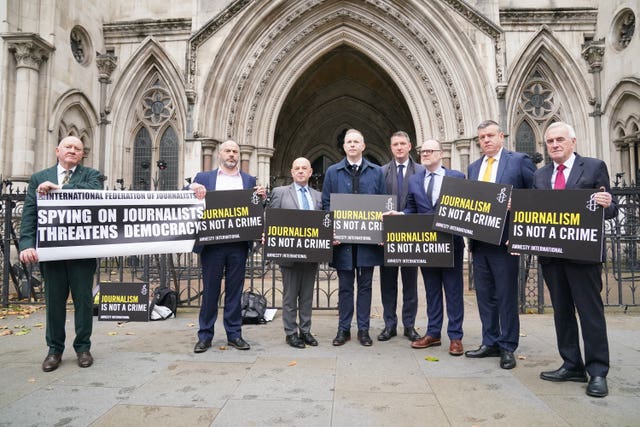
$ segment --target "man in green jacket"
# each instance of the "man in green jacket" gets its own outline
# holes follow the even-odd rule
[[[42,364],[43,371],[48,372],[58,369],[65,346],[66,305],[70,290],[73,298],[76,336],[73,345],[77,355],[78,366],[85,368],[91,366],[94,360],[90,352],[93,315],[92,311],[93,305],[92,289],[96,263],[96,259],[77,259],[73,260],[50,261],[39,263],[45,284],[46,320],[46,341],[49,348],[48,354]],[[37,250],[37,195],[44,195],[53,190],[64,189],[103,189],[103,182],[100,171],[79,165],[83,157],[83,142],[76,137],[70,136],[62,139],[56,149],[57,165],[33,174],[30,180],[24,205],[19,245],[20,249],[20,260],[27,264],[39,262]]]

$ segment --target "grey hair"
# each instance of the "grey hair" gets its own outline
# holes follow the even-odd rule
[[[500,133],[504,132],[503,131],[501,127],[496,121],[492,120],[484,120],[478,125],[477,130],[484,129],[490,126],[497,126],[498,128],[498,132]]]
[[[572,126],[567,123],[563,122],[555,122],[550,125],[546,128],[544,136],[546,141],[546,136],[548,131],[555,128],[561,127],[565,128],[568,132],[569,139],[570,138],[575,140],[576,136],[575,130]]]

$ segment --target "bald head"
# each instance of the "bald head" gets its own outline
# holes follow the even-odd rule
[[[240,155],[239,150],[239,146],[234,140],[228,140],[219,145],[219,165],[222,169],[228,173],[234,173],[237,169]]]
[[[60,165],[66,169],[71,169],[77,166],[82,160],[84,153],[84,149],[83,142],[78,138],[74,136],[67,136],[61,140],[56,148],[56,156]]]
[[[293,179],[298,185],[302,186],[306,186],[313,172],[309,160],[303,157],[301,157],[294,160],[292,164],[291,173]]]

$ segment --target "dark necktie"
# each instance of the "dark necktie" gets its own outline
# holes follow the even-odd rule
[[[563,172],[566,168],[565,164],[561,164],[557,166],[556,176],[555,178],[554,189],[558,189],[560,190],[565,189],[566,184],[565,177]]]
[[[302,204],[302,208],[305,210],[310,210],[310,206],[307,198],[306,193],[307,192],[306,187],[302,187],[298,190],[301,192]]]
[[[64,176],[62,181],[62,185],[68,184],[70,179],[71,173],[72,175],[72,170],[70,169],[64,171]]]
[[[354,194],[358,194],[359,192],[359,180],[358,165],[353,163],[350,167],[352,179],[352,193]]]
[[[398,165],[397,168],[398,169],[397,174],[397,182],[398,194],[402,193],[403,188],[403,184],[404,176],[403,171],[404,169],[404,165]]]
[[[427,186],[426,195],[427,201],[429,206],[433,207],[433,192],[435,177],[436,174],[432,171],[429,175],[430,179],[428,184]]]

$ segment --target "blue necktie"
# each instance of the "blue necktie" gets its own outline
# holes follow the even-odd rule
[[[427,201],[429,206],[433,208],[433,191],[435,178],[435,174],[436,173],[432,172],[429,174],[430,180],[427,187],[426,194]]]
[[[310,210],[310,207],[309,202],[306,196],[306,191],[307,193],[306,187],[302,187],[298,190],[303,194],[301,194],[302,202],[302,206],[304,210]]]

